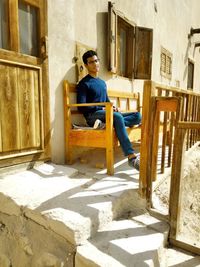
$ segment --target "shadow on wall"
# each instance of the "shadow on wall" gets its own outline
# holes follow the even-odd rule
[[[190,52],[189,54],[191,47],[191,41],[189,38],[188,45],[187,46],[185,55],[184,60],[185,68],[183,76],[183,78],[184,82],[187,77],[188,73],[188,59],[190,56]]]
[[[63,98],[63,94],[62,85],[64,78],[71,82],[78,81],[78,70],[72,55],[72,61],[73,67],[70,68],[63,77],[63,78],[58,85],[55,91],[55,99],[54,118],[51,124],[52,133],[51,136],[52,161],[53,163],[60,164],[64,164],[65,160],[64,136],[64,127]],[[90,33],[93,34],[97,34],[97,51],[101,61],[100,77],[101,77],[105,80],[112,78],[109,74],[107,66],[108,66],[108,12],[99,12],[96,16],[97,29],[97,33]],[[74,46],[76,46],[76,42],[74,42]]]
[[[101,77],[105,80],[107,80],[111,79],[111,75],[108,71],[108,28],[108,13],[106,12],[100,12],[96,14],[97,32],[97,50],[99,57],[101,61],[100,76]]]
[[[76,78],[77,72],[75,64],[74,66],[69,69],[63,77],[63,78],[58,85],[55,91],[55,99],[54,114],[54,118],[51,123],[52,134],[51,135],[51,142],[52,158],[52,162],[56,164],[64,164],[65,162],[65,156],[64,135],[64,114],[63,109],[64,111],[63,102],[63,80],[68,79],[66,80],[72,81],[75,76]]]

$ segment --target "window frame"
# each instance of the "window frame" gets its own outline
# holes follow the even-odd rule
[[[133,56],[133,43],[132,39],[134,38],[134,30],[132,26],[120,17],[118,19],[117,29],[118,27],[117,36],[117,74],[123,77],[131,77],[132,75],[130,60],[128,60],[129,56],[131,59]],[[125,70],[124,68],[124,72],[122,72],[121,52],[120,46],[121,47],[120,43],[121,39],[120,35],[122,30],[124,30],[126,38],[125,51],[125,60],[123,63]]]
[[[187,89],[189,90],[193,90],[194,86],[194,72],[195,64],[193,60],[189,58],[188,59],[188,70],[187,85]],[[190,67],[191,65],[191,69]]]
[[[170,80],[172,79],[172,62],[173,58],[172,53],[165,48],[163,47],[161,47],[160,60],[160,74],[161,76]]]
[[[41,46],[44,44],[39,42],[43,42],[42,38],[42,34],[39,25],[43,23],[39,21],[42,19],[41,9],[39,8],[44,8],[44,5],[43,0],[7,0],[7,13],[8,18],[7,25],[7,33],[8,37],[7,44],[8,42],[7,47],[0,47],[0,50],[6,50],[12,52],[16,52],[22,54],[21,49],[20,41],[19,22],[19,7],[20,3],[24,4],[25,5],[29,5],[30,7],[35,9],[37,14],[35,22],[35,29],[37,33],[37,41],[38,47],[36,48],[37,52],[37,55],[28,54],[24,54],[30,56],[39,58],[43,56],[42,55]]]
[[[113,4],[110,1],[108,4],[108,27],[109,31],[108,36],[108,70],[112,73],[124,77],[131,79],[151,79],[152,61],[153,37],[153,30],[149,28],[142,27],[138,27],[134,22],[130,22],[123,14],[115,9]],[[125,63],[125,73],[121,73],[120,62],[120,48],[119,41],[120,31],[123,27],[126,31],[127,42],[126,47],[126,53],[127,59]]]

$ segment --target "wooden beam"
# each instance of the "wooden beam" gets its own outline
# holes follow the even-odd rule
[[[40,7],[40,4],[41,0],[24,0],[25,3],[31,5],[31,6]]]
[[[195,254],[200,255],[200,248],[189,244],[186,244],[186,243],[179,240],[176,240],[172,238],[169,239],[170,243],[171,244],[179,248],[181,248],[185,250]]]
[[[111,89],[108,89],[108,96],[110,97],[114,97],[127,98],[138,99],[139,96],[138,93],[127,92],[123,92]]]
[[[19,30],[18,13],[18,1],[16,0],[9,0],[9,20],[10,38],[10,44],[11,50],[18,52],[20,52],[19,37]]]
[[[158,112],[159,111],[172,112],[176,112],[177,108],[177,102],[178,98],[176,97],[156,97],[157,105]]]
[[[66,138],[66,142],[70,142],[69,143],[67,147],[67,152],[70,148],[72,143],[74,145],[72,146],[89,147],[96,147],[105,148],[106,136],[107,138],[105,131],[103,130],[97,130],[93,131],[93,135],[91,135],[91,132],[92,130],[77,129],[73,130],[73,129],[64,137]],[[81,135],[77,136],[77,132],[78,130],[80,134],[81,132]],[[68,154],[68,158],[72,158],[69,156]],[[111,139],[110,142],[112,141]]]
[[[200,129],[200,122],[189,122],[179,121],[177,127],[180,129]]]

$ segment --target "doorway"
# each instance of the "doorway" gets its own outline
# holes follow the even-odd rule
[[[0,167],[4,167],[26,162],[41,160],[45,160],[50,158],[50,128],[48,78],[48,72],[47,33],[47,5],[46,0],[0,0],[0,82],[1,86],[0,93]]]

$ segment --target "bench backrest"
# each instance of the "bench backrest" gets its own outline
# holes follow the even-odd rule
[[[114,90],[110,88],[108,88],[108,95],[111,101],[113,102],[114,106],[119,107],[122,112],[139,111],[140,111],[140,93],[122,92],[118,90]],[[76,103],[76,95],[77,93],[76,88],[76,84],[68,83],[68,81],[65,81],[64,84],[64,90],[67,92],[64,92],[64,94],[66,99],[64,99],[64,103],[71,104]],[[70,113],[75,114],[79,114],[79,110],[75,109]]]

